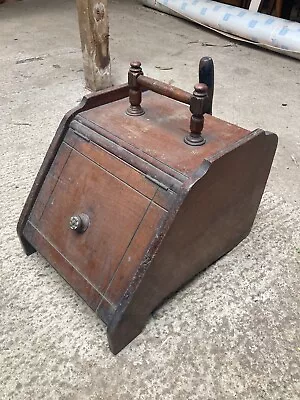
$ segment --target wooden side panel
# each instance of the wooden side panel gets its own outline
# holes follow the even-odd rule
[[[112,351],[116,353],[131,341],[141,330],[152,310],[159,305],[161,301],[179,288],[194,276],[229,251],[248,235],[253,223],[269,173],[277,144],[277,137],[273,135],[267,135],[261,132],[228,153],[212,162],[211,166],[203,177],[195,184],[182,205],[155,258],[141,279],[140,283],[135,292],[127,293],[129,299],[125,296],[110,325],[108,333]]]
[[[152,268],[151,280],[154,287],[160,286],[161,291],[173,292],[180,286],[233,248],[249,234],[256,215],[269,173],[276,146],[277,138],[273,135],[269,137],[262,133],[213,162],[209,170],[194,186],[186,199],[166,237]],[[165,266],[162,274],[160,268],[161,264]],[[159,285],[161,281],[165,282],[164,286]]]

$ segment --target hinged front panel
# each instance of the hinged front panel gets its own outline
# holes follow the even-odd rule
[[[123,256],[130,250],[130,245],[137,231],[141,236],[139,252],[143,254],[149,244],[149,240],[143,240],[143,230],[140,229],[144,216],[159,208],[155,205],[151,206],[152,199],[143,195],[93,161],[67,145],[63,144],[57,157],[61,162],[55,162],[54,167],[50,171],[31,214],[25,232],[26,236],[30,230],[30,226],[74,268],[73,273],[77,273],[103,295],[119,266],[124,264]],[[153,198],[157,192],[157,186],[143,176],[145,181],[143,187],[149,186],[147,192]],[[122,176],[130,175],[131,167],[123,165]],[[33,235],[29,241],[35,242]],[[38,246],[38,239],[33,245]],[[42,254],[44,249],[38,249]],[[52,263],[51,259],[47,260]]]

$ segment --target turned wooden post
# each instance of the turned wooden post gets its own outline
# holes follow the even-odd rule
[[[190,134],[187,135],[184,140],[186,144],[193,146],[199,146],[204,145],[206,141],[202,136],[202,132],[204,125],[204,115],[210,108],[209,98],[208,93],[208,89],[207,84],[199,83],[194,86],[194,91],[192,96],[190,100],[190,110],[192,114],[190,122]]]
[[[126,110],[127,115],[134,116],[141,116],[146,112],[141,108],[142,94],[141,89],[137,81],[137,79],[140,75],[144,75],[142,70],[140,61],[130,62],[130,68],[128,74],[129,97],[130,107]]]
[[[94,91],[102,89],[111,86],[111,73],[109,49],[109,29],[107,0],[77,0],[77,6],[81,43],[83,58],[83,62],[85,78],[87,87]]]

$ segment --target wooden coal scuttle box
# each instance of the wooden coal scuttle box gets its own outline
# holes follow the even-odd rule
[[[128,84],[102,91],[85,97],[80,105],[68,113],[61,123],[48,151],[25,205],[18,224],[18,233],[27,255],[37,251],[56,269],[106,324],[110,348],[116,354],[141,332],[151,312],[167,297],[196,275],[233,248],[248,235],[254,221],[269,173],[277,144],[277,136],[258,129],[251,132],[211,116],[213,89],[213,64],[211,58],[203,58],[200,63],[200,83],[196,85],[192,94],[144,76],[140,64],[134,61],[130,67]]]

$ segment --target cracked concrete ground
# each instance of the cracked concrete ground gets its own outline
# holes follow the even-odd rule
[[[300,338],[299,330],[300,252],[299,222],[300,164],[299,108],[300,100],[300,70],[298,61],[234,42],[187,22],[145,8],[133,1],[110,1],[111,49],[114,83],[125,82],[130,59],[141,59],[146,74],[191,91],[197,77],[197,64],[200,56],[209,55],[214,58],[216,67],[214,115],[249,129],[260,127],[279,134],[279,146],[270,177],[252,232],[240,245],[195,279],[154,313],[142,334],[116,357],[108,349],[104,325],[54,270],[37,254],[26,258],[16,237],[16,224],[24,202],[50,142],[63,115],[76,104],[85,92],[75,4],[74,0],[25,0],[1,4],[0,9],[1,33],[0,37],[1,191],[0,349],[0,399],[50,399],[114,399],[179,399],[216,400],[247,399],[297,400],[300,392],[299,372]]]

